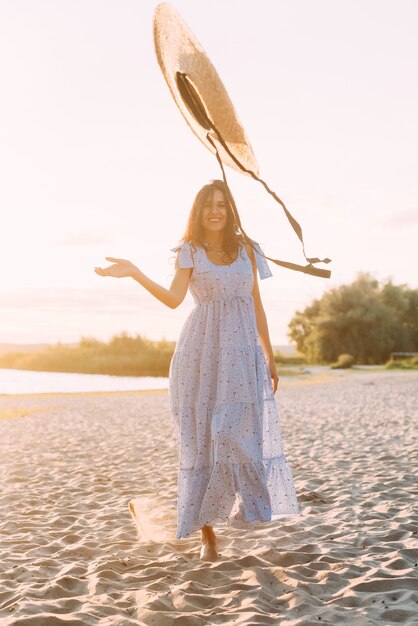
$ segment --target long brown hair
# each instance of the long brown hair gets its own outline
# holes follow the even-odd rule
[[[200,189],[195,198],[189,216],[185,232],[181,240],[183,242],[188,242],[196,246],[204,247],[204,230],[202,224],[202,218],[203,208],[207,199],[212,200],[215,190],[221,191],[224,195],[227,214],[226,224],[223,230],[222,247],[231,259],[237,256],[240,243],[243,243],[246,238],[243,234],[241,228],[237,223],[231,207],[232,203],[237,214],[237,211],[235,202],[229,189],[222,180],[212,180]]]

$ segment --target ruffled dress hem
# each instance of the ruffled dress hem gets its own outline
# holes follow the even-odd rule
[[[293,482],[292,470],[284,454],[274,458],[240,463],[229,461],[215,462],[213,465],[187,469],[179,468],[179,501],[177,539],[185,538],[205,525],[218,525],[237,528],[249,528],[261,523],[267,523],[285,517],[299,515],[299,509]],[[215,501],[210,497],[210,493],[218,493],[222,484],[223,492]],[[251,490],[241,488],[243,484],[252,485]],[[195,497],[191,500],[187,498],[187,493],[194,493]],[[204,494],[200,487],[204,484]]]
[[[282,514],[277,514],[273,515],[268,519],[261,519],[257,518],[250,521],[246,520],[242,520],[238,518],[234,519],[216,518],[208,522],[203,523],[194,527],[188,532],[183,534],[177,533],[176,536],[177,540],[190,538],[193,533],[201,529],[205,523],[209,525],[222,529],[223,528],[244,529],[242,530],[251,529],[256,527],[258,528],[278,520],[297,515],[297,513],[284,513]]]

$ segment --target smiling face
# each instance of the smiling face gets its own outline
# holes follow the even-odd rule
[[[198,246],[205,246],[209,243],[216,248],[222,248],[234,257],[240,236],[241,225],[235,203],[229,188],[222,180],[212,180],[201,188],[195,196],[183,237],[185,241],[193,242]]]
[[[227,209],[224,194],[221,190],[215,188],[212,195],[208,196],[204,203],[201,218],[202,227],[207,231],[212,232],[219,232],[224,229],[227,221]]]

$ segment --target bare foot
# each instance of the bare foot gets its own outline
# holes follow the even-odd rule
[[[217,552],[216,545],[216,536],[213,530],[212,526],[206,525],[201,528],[202,536],[202,543],[200,553],[200,558],[201,560],[213,562],[218,560],[219,556]]]

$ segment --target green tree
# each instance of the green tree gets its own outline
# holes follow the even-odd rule
[[[327,363],[336,361],[341,353],[352,354],[357,363],[371,364],[385,362],[393,351],[418,351],[418,290],[411,290],[405,285],[395,285],[390,281],[380,287],[378,281],[366,273],[361,273],[351,285],[344,285],[326,292],[320,300],[316,300],[301,312],[296,312],[289,325],[289,336],[296,344],[298,350],[303,353],[309,362]]]

